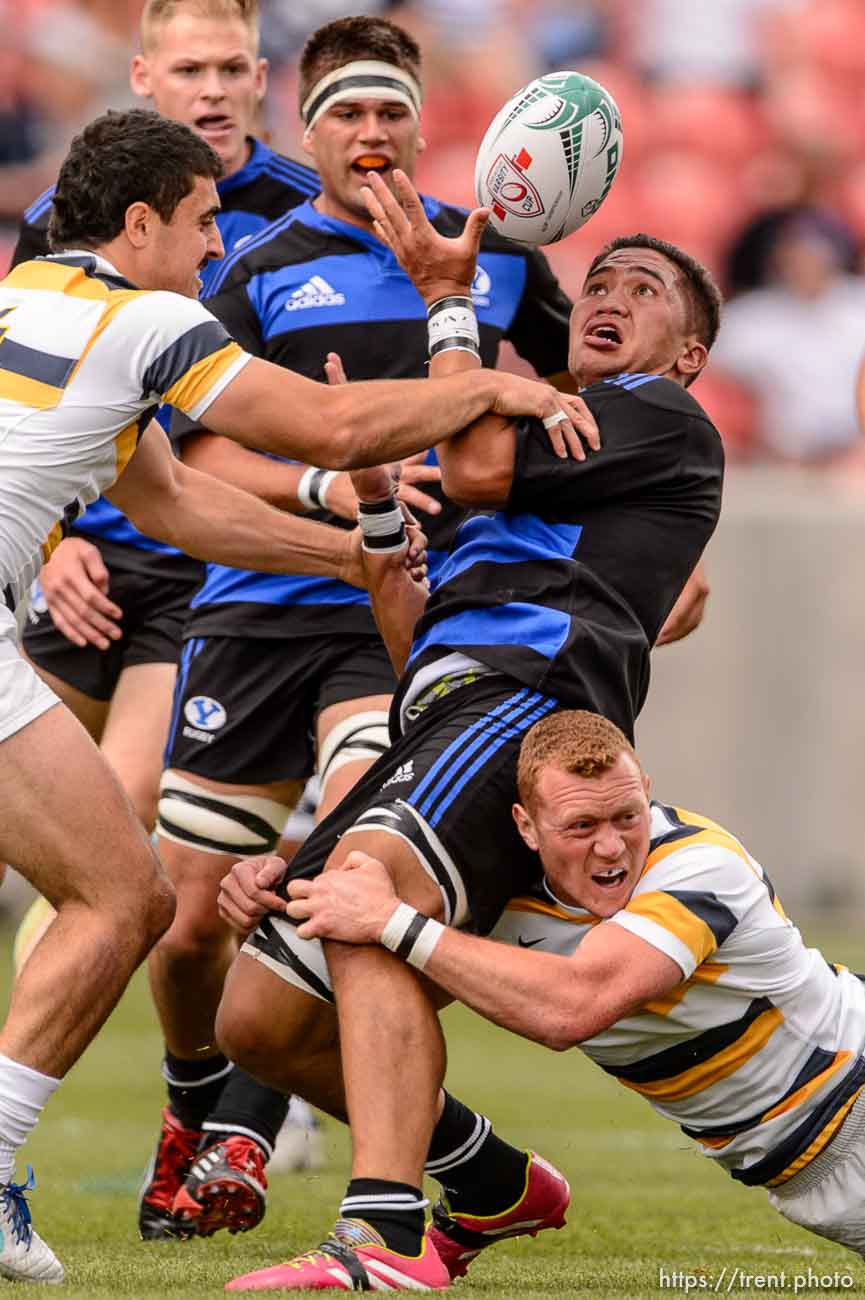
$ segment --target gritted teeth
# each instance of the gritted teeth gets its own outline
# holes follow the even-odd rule
[[[595,882],[604,886],[618,885],[624,880],[626,873],[625,868],[615,868],[605,872],[593,873],[592,877]]]

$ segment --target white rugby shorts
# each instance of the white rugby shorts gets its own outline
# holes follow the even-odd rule
[[[41,679],[21,655],[18,648],[18,630],[14,613],[0,600],[0,742],[18,732],[61,701]]]
[[[845,1246],[865,1258],[865,1089],[854,1103],[841,1127],[829,1145],[797,1175],[769,1192],[770,1203],[787,1219],[815,1233]]]

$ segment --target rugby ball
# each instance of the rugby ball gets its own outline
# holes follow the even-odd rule
[[[598,82],[577,72],[555,72],[535,79],[513,96],[495,117],[481,143],[475,169],[475,191],[479,205],[492,208],[491,224],[504,235],[522,243],[545,245],[560,240],[583,225],[600,206],[612,186],[622,159],[622,132],[620,114],[613,98]]]

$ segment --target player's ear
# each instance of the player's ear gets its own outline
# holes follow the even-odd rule
[[[149,205],[142,201],[137,201],[128,207],[125,214],[125,232],[128,239],[135,249],[139,249],[144,247],[148,241],[152,230],[153,218],[153,211]]]
[[[530,849],[537,851],[538,847],[538,841],[531,815],[518,802],[512,805],[512,812],[519,834]]]
[[[416,152],[419,154],[425,151],[427,147],[427,143],[423,135],[418,135],[416,146]]]
[[[264,100],[267,88],[269,67],[269,61],[262,57],[257,60],[256,68],[255,87],[256,102],[259,104]]]
[[[152,94],[152,90],[149,66],[146,57],[138,53],[133,59],[130,68],[130,85],[134,94],[141,98],[149,98]]]
[[[313,132],[314,128],[310,127],[304,130],[301,142],[303,150],[309,155],[314,158]]]
[[[692,336],[687,339],[678,359],[676,365],[677,372],[689,381],[696,378],[706,365],[708,358],[708,351],[704,345]]]

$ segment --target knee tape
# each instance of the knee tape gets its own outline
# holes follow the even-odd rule
[[[356,714],[335,725],[321,746],[318,766],[321,783],[322,797],[328,780],[338,769],[348,763],[363,760],[374,761],[389,748],[388,714],[383,711],[370,711]]]
[[[212,854],[233,854],[240,858],[273,851],[277,844],[291,809],[269,798],[247,794],[231,795],[204,789],[172,770],[163,773],[160,783],[157,828],[159,834],[179,844]]]

